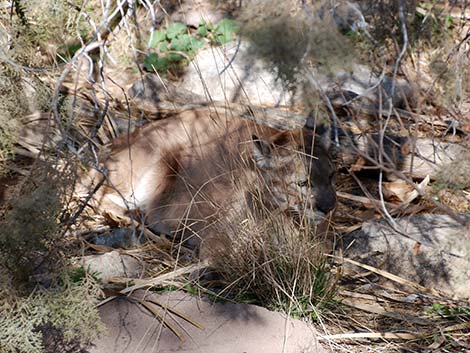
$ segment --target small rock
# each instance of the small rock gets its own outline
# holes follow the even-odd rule
[[[345,1],[341,1],[331,8],[333,18],[336,24],[340,30],[347,33],[349,31],[357,32],[360,30],[366,30],[369,26],[365,19],[360,7],[356,2]]]
[[[152,74],[147,74],[141,80],[134,82],[128,91],[128,96],[132,98],[138,105],[141,105],[151,111],[159,112],[159,103],[164,102],[174,102],[182,104],[200,103],[205,101],[203,96],[200,96],[177,86],[170,82],[164,82],[159,76]]]
[[[139,261],[132,257],[124,254],[121,254],[117,251],[112,251],[104,254],[84,256],[78,263],[91,273],[98,272],[98,277],[104,282],[108,281],[111,278],[116,277],[139,278],[142,273],[143,269],[142,265]]]

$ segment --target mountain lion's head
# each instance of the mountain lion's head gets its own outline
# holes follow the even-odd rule
[[[259,170],[265,186],[263,202],[268,204],[271,208],[276,208],[286,212],[297,218],[306,218],[316,224],[320,223],[330,211],[334,208],[336,203],[335,182],[336,169],[330,157],[329,150],[330,146],[329,132],[325,130],[322,134],[314,134],[312,130],[305,129],[278,133],[268,139],[260,139],[253,134],[253,157]]]

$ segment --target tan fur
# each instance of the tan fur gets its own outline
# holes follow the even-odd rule
[[[314,218],[317,223],[323,215],[334,207],[335,197],[333,182],[334,167],[329,158],[327,148],[316,141],[314,147],[314,158],[306,152],[313,144],[314,134],[307,129],[283,132],[237,117],[223,117],[215,115],[206,109],[184,112],[175,117],[151,123],[129,135],[118,138],[111,144],[108,155],[103,161],[103,165],[108,171],[108,180],[96,194],[94,202],[101,210],[111,210],[123,214],[137,210],[144,215],[146,224],[156,232],[180,236],[196,246],[202,238],[217,236],[215,225],[219,219],[230,217],[231,212],[235,213],[243,209],[252,210],[261,205],[268,210]]]

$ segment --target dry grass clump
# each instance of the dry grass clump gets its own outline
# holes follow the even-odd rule
[[[0,174],[5,172],[4,164],[14,156],[14,145],[21,141],[24,148],[27,141],[21,140],[21,136],[26,134],[31,125],[25,126],[29,115],[39,112],[46,112],[51,110],[52,102],[52,90],[43,82],[38,78],[7,64],[3,67],[0,65],[0,98]],[[43,142],[40,136],[36,136],[38,141]],[[39,142],[39,146],[33,146],[37,148],[41,147]],[[31,120],[39,120],[33,117]]]
[[[318,309],[332,302],[335,292],[335,278],[325,257],[326,239],[316,236],[313,228],[306,224],[300,228],[284,215],[263,211],[262,217],[249,216],[238,224],[233,223],[223,225],[224,231],[219,246],[214,255],[214,267],[221,275],[227,285],[226,290],[233,294],[240,300],[250,299],[264,306],[282,310],[296,317],[309,317],[316,320],[318,313]]]
[[[465,51],[460,44],[456,44],[456,38],[465,38],[466,30],[459,18],[464,18],[465,6],[458,2],[444,3],[437,1],[421,1],[381,0],[376,2],[366,1],[360,1],[362,11],[367,22],[370,26],[369,30],[375,42],[380,43],[380,53],[385,53],[388,63],[394,62],[401,48],[406,47],[409,54],[404,55],[404,65],[398,71],[418,78],[417,86],[424,88],[421,98],[432,105],[441,105],[446,107],[456,102],[459,109],[468,94],[469,85],[464,78],[468,76],[469,70],[465,60]],[[380,66],[381,62],[376,60],[372,61]]]
[[[434,51],[429,57],[429,74],[434,81],[434,87],[438,93],[433,96],[434,100],[434,104],[440,104],[443,106],[448,106],[455,102],[457,107],[461,108],[463,103],[467,101],[470,90],[470,82],[465,78],[470,76],[470,68],[466,62],[466,54],[464,50],[457,51],[450,47],[454,44],[450,39],[445,47]]]
[[[402,27],[401,29],[400,11],[404,15],[407,27],[409,27],[415,22],[415,18],[417,1],[413,0],[409,1],[391,0],[367,1],[364,0],[360,2],[361,9],[367,22],[370,26],[369,31],[375,39],[383,43],[388,41],[392,37],[400,41],[401,33]]]

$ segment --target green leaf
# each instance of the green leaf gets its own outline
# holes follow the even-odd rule
[[[176,22],[172,24],[167,28],[166,35],[169,39],[172,39],[176,37],[181,34],[185,33],[187,30],[187,28],[185,24]]]
[[[200,36],[204,37],[208,37],[207,36],[209,32],[208,27],[207,28],[206,24],[202,24],[197,28],[197,32]]]
[[[184,59],[185,58],[181,55],[176,53],[170,53],[166,55],[165,58],[166,59],[168,63],[175,63],[180,61]]]
[[[159,48],[159,51],[162,53],[164,53],[168,51],[169,49],[169,44],[166,40],[165,42],[162,42]]]
[[[160,57],[155,53],[151,53],[145,57],[144,62],[144,68],[148,71],[166,71],[168,68],[169,63],[166,57]]]
[[[198,50],[204,46],[205,42],[202,40],[195,38],[193,38],[191,43],[192,51],[196,52]]]
[[[159,43],[166,41],[166,34],[164,31],[158,30],[157,31],[153,31],[150,41],[150,46],[151,48],[155,48],[157,47]]]
[[[192,36],[188,34],[182,34],[171,41],[171,49],[177,51],[186,52],[191,48]]]
[[[453,19],[451,15],[447,15],[445,18],[445,25],[448,30],[453,24]]]
[[[198,294],[198,290],[197,287],[193,286],[189,283],[186,283],[184,287],[185,289],[189,294],[196,295]]]
[[[239,29],[235,21],[228,19],[222,19],[217,25],[217,26],[214,31],[216,43],[217,42],[221,44],[225,44],[231,41],[234,37],[235,32]]]
[[[171,45],[170,43],[171,50],[178,51],[191,55],[195,54],[197,50],[201,48],[205,43],[204,41],[197,38],[191,35],[187,34],[183,34],[172,40]]]
[[[151,53],[147,55],[144,60],[144,66],[147,70],[152,71],[152,65],[155,64],[158,59],[158,55],[155,53]]]
[[[233,33],[237,31],[238,30],[238,26],[234,20],[228,19],[225,18],[220,21],[219,22],[216,27],[215,32],[218,33],[224,33],[229,32]]]

